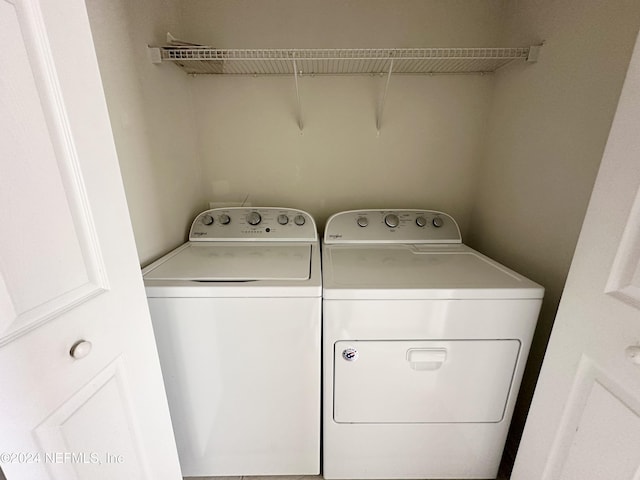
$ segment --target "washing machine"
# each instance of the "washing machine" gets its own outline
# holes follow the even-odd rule
[[[326,224],[323,245],[323,474],[326,479],[366,479],[403,478],[442,479],[495,479],[543,296],[542,287],[463,244],[458,226],[453,218],[445,213],[427,210],[362,210],[337,213]]]
[[[198,215],[191,226],[189,241],[145,268],[143,274],[183,476],[316,475],[320,470],[321,276],[319,243],[315,222],[307,212],[286,208],[227,208],[207,210]]]

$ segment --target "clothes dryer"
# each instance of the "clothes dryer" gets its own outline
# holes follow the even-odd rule
[[[495,478],[540,308],[544,288],[464,245],[456,221],[445,213],[427,210],[361,210],[338,213],[330,218],[325,229],[323,251],[323,476],[328,479],[430,478],[437,479]]]
[[[207,210],[196,217],[190,230],[189,241],[144,269],[143,273],[183,476],[308,475],[318,474],[320,466],[320,389],[321,281],[319,245],[315,222],[307,212],[287,208],[229,208]]]

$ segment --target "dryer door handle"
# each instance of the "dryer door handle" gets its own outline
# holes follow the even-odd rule
[[[436,370],[440,368],[446,360],[447,356],[447,350],[444,348],[416,348],[407,350],[406,358],[410,366],[413,370],[425,371],[423,370]]]

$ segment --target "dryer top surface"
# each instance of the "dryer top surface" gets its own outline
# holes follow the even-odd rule
[[[542,298],[543,291],[542,287],[463,244],[430,244],[354,244],[348,245],[324,245],[323,258],[323,289],[325,298],[348,299],[423,299]]]

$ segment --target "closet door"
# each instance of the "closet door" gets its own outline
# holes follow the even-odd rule
[[[640,479],[640,138],[637,133],[640,122],[640,42],[636,44],[628,72],[556,320],[512,475],[513,480]]]
[[[154,340],[87,16],[83,0],[48,1],[28,0],[0,0],[0,426],[0,464],[8,480],[68,479],[180,479],[180,470]]]

